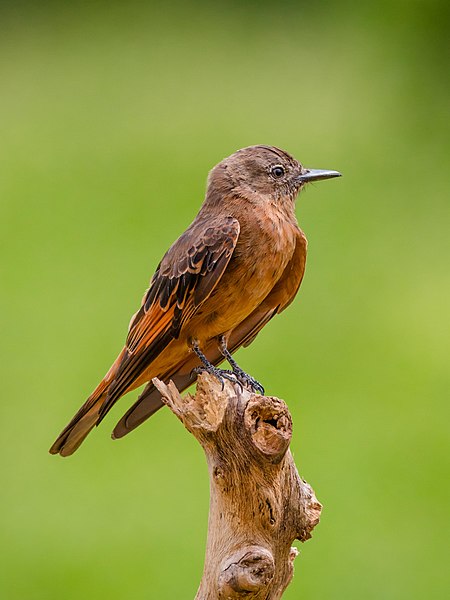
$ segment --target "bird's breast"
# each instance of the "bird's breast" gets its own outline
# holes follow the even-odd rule
[[[292,223],[287,223],[276,215],[253,215],[253,218],[240,219],[241,229],[237,244],[226,270],[211,295],[199,309],[188,328],[188,335],[200,339],[208,339],[231,330],[244,320],[266,297],[280,278],[295,249],[296,231]]]

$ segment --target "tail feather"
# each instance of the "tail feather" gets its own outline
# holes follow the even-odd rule
[[[99,412],[107,394],[107,388],[99,391],[100,385],[88,399],[60,434],[49,450],[50,454],[59,454],[62,456],[69,456],[75,452],[92,429],[96,425],[99,418]]]
[[[50,454],[59,454],[62,456],[69,456],[75,452],[92,429],[100,421],[100,412],[107,399],[109,389],[122,359],[127,349],[123,348],[121,352],[101,382],[78,411],[66,427],[65,427],[49,450]]]

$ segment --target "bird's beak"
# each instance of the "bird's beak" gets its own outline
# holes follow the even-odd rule
[[[329,170],[325,170],[305,169],[304,173],[297,178],[302,183],[308,183],[314,181],[332,178],[341,176],[340,172]]]

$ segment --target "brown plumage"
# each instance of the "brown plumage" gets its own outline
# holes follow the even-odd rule
[[[153,276],[140,308],[131,320],[125,346],[105,377],[59,436],[49,451],[54,454],[70,455],[77,449],[91,429],[101,421],[116,401],[126,393],[148,382],[138,399],[117,424],[113,433],[114,439],[124,436],[157,411],[163,404],[151,381],[155,376],[165,381],[172,379],[180,390],[186,389],[195,379],[199,367],[208,369],[219,377],[230,378],[230,372],[214,368],[227,357],[233,368],[234,377],[242,383],[262,392],[262,387],[236,365],[227,351],[233,352],[240,347],[249,345],[263,326],[276,314],[280,313],[292,302],[299,288],[305,268],[307,241],[295,218],[295,199],[300,189],[309,181],[339,176],[336,171],[315,171],[306,169],[287,153],[275,147],[253,146],[238,151],[218,164],[209,175],[206,197],[195,220],[166,253]]]

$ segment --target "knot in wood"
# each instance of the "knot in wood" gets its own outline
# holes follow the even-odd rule
[[[271,461],[276,462],[282,459],[288,449],[292,434],[292,419],[287,406],[283,401],[278,398],[254,395],[248,401],[244,416],[244,423],[252,438],[255,447]]]
[[[236,553],[227,560],[219,576],[218,586],[220,599],[232,600],[244,597],[246,598],[259,597],[259,593],[267,588],[274,576],[275,570],[275,564],[272,554],[264,548],[257,546],[250,546]]]

